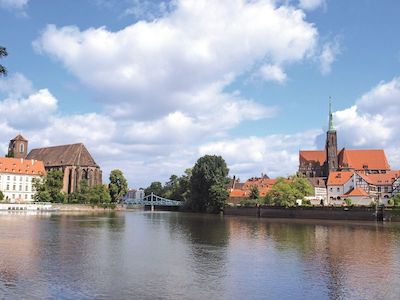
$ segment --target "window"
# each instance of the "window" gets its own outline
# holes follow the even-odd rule
[[[19,191],[22,191],[22,185],[19,185]]]
[[[7,180],[10,180],[10,176],[7,176]]]
[[[24,144],[20,144],[20,153],[23,153],[24,151]]]
[[[9,184],[7,184],[6,189],[7,190],[9,190],[10,186],[9,188]]]
[[[381,187],[377,187],[377,191],[380,192],[381,192]]]
[[[16,181],[16,176],[14,176],[14,181]]]
[[[13,188],[14,192],[16,189],[16,185],[14,183]]]
[[[331,193],[333,190],[332,186],[330,189]]]
[[[28,191],[28,185],[25,186],[25,191]]]
[[[21,175],[20,177],[20,181],[24,180],[23,179]]]
[[[25,194],[25,198],[27,201],[27,196],[29,195]]]
[[[12,194],[12,199],[15,199],[15,194]]]
[[[339,186],[337,189],[337,192],[341,191],[340,190]]]

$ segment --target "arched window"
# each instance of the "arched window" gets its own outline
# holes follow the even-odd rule
[[[20,153],[23,153],[24,151],[24,144],[20,144]]]

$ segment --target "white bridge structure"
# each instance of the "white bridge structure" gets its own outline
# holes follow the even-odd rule
[[[152,193],[148,195],[141,199],[132,199],[128,198],[124,200],[125,204],[130,205],[146,205],[154,207],[155,206],[181,206],[183,205],[183,201],[172,200],[155,195]]]

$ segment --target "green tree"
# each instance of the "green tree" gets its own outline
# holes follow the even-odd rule
[[[259,197],[259,190],[257,186],[256,185],[252,185],[250,188],[250,193],[249,198],[252,199],[258,199]]]
[[[228,195],[226,190],[226,186],[229,181],[228,177],[228,170],[225,160],[220,156],[210,155],[206,155],[198,159],[198,160],[193,168],[191,177],[190,178],[190,196],[188,205],[193,211],[204,212],[219,212],[223,207]],[[226,192],[222,192],[223,189]]]
[[[347,206],[351,206],[352,204],[352,199],[350,198],[345,198],[343,201],[345,202]]]
[[[3,57],[4,57],[8,55],[7,51],[5,47],[0,46],[0,58]],[[0,75],[4,75],[3,76],[7,75],[7,70],[4,66],[0,64]]]
[[[393,201],[393,205],[396,206],[400,206],[400,193],[397,193],[393,198],[392,196]]]
[[[313,188],[306,178],[299,176],[292,176],[287,179],[285,178],[278,178],[277,182],[273,185],[271,189],[264,198],[264,202],[268,205],[275,205],[287,207],[292,207],[296,205],[296,199],[304,199],[305,196],[313,195]]]
[[[88,203],[93,204],[91,205],[105,204],[109,204],[111,201],[111,197],[109,192],[106,186],[102,185],[97,185],[87,190],[87,199]]]
[[[111,171],[109,179],[110,181],[109,188],[109,192],[111,197],[111,201],[113,202],[117,202],[121,200],[123,196],[127,193],[128,189],[128,184],[121,170],[116,169]]]
[[[150,195],[152,193],[158,196],[162,196],[164,193],[164,189],[162,185],[162,183],[157,181],[158,182],[152,182],[149,187],[145,188],[144,193],[145,191],[145,195]]]
[[[0,191],[0,201],[3,201],[4,199],[4,195],[2,191]]]
[[[43,177],[38,179],[34,179],[33,184],[36,191],[34,198],[36,201],[61,203],[66,201],[66,196],[61,190],[63,186],[63,172],[60,170],[50,170],[47,175]]]

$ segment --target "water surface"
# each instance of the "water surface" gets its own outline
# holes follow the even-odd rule
[[[0,298],[118,299],[400,299],[400,224],[274,220],[213,216],[167,212],[122,212],[118,213],[76,214],[15,214],[8,213],[0,215]]]

